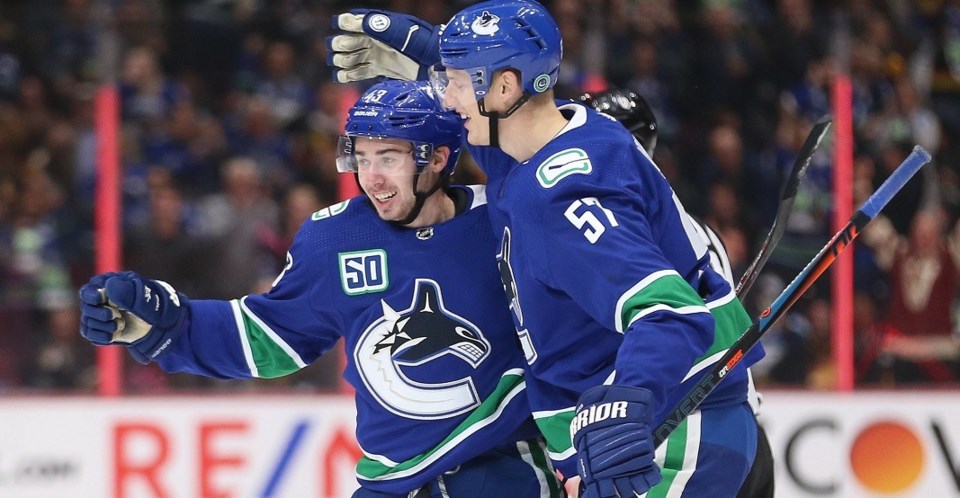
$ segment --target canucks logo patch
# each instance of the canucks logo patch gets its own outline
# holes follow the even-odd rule
[[[570,148],[554,154],[544,161],[538,168],[536,174],[537,179],[541,186],[545,188],[550,188],[556,185],[559,181],[568,176],[575,174],[590,174],[592,171],[592,164],[586,152],[579,148]]]
[[[483,11],[481,15],[475,18],[471,25],[472,32],[482,35],[491,35],[500,30],[498,24],[500,19],[498,16],[491,14],[487,11]]]
[[[316,221],[332,217],[345,211],[350,200],[343,201],[320,210],[312,214],[311,219]]]
[[[391,412],[411,419],[432,420],[448,418],[473,410],[481,401],[470,375],[452,373],[449,361],[445,364],[440,358],[451,358],[457,363],[463,362],[469,371],[477,369],[490,354],[491,345],[477,326],[446,308],[439,283],[429,279],[417,279],[408,309],[398,311],[381,299],[382,315],[374,320],[360,336],[353,352],[356,367],[365,385],[377,402]]]

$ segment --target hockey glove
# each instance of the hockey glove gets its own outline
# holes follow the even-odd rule
[[[180,333],[187,315],[188,297],[176,291],[166,282],[155,280],[146,280],[136,273],[130,271],[119,273],[106,273],[95,276],[80,289],[81,309],[81,335],[92,343],[99,345],[118,344],[125,345],[137,361],[146,364],[161,354]]]
[[[328,57],[327,64],[335,67],[333,78],[338,82],[344,83],[384,76],[394,79],[409,80],[427,80],[429,68],[440,61],[439,48],[439,28],[412,16],[379,10],[359,9],[333,17],[333,27],[347,33],[327,37]]]
[[[578,457],[578,469],[588,498],[625,497],[639,496],[661,481],[661,471],[654,462],[654,449],[652,434],[652,394],[647,389],[619,386],[598,386],[585,391],[579,398],[576,415],[571,423],[571,435]]]

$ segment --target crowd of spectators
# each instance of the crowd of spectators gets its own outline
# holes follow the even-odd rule
[[[344,111],[363,88],[332,83],[325,61],[331,15],[356,7],[356,2],[325,0],[40,0],[0,3],[0,390],[92,391],[96,381],[95,352],[78,334],[76,289],[94,273],[93,206],[97,167],[93,98],[104,83],[114,83],[120,95],[124,267],[165,280],[194,298],[228,299],[266,290],[283,265],[285,252],[302,219],[340,199],[334,156]],[[948,384],[960,380],[956,328],[960,190],[960,1],[692,0],[547,0],[565,42],[557,96],[565,99],[614,87],[633,90],[645,97],[658,117],[660,132],[655,160],[689,210],[716,228],[728,246],[736,276],[746,268],[778,210],[780,186],[812,124],[830,109],[831,85],[838,73],[850,76],[853,90],[855,200],[864,200],[917,143],[934,153],[935,161],[894,200],[878,230],[855,248],[857,380],[861,385]],[[830,388],[834,380],[830,346],[829,278],[824,278],[764,340],[770,354],[756,369],[765,384]],[[813,162],[799,192],[787,233],[747,304],[754,311],[771,301],[828,239],[833,208],[831,143],[829,139]],[[173,375],[130,364],[125,375],[126,389],[135,392],[195,389],[335,388],[339,381],[338,354],[289,378],[251,383],[224,383]],[[408,12],[438,25],[469,2],[433,0],[365,1],[363,6]],[[467,157],[456,173],[461,181],[483,180]]]

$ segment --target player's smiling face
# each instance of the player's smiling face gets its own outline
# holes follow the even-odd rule
[[[444,105],[453,109],[465,119],[464,128],[467,133],[467,142],[473,145],[486,145],[490,144],[488,118],[480,114],[476,96],[470,76],[466,71],[448,68],[446,72],[448,81],[444,94]]]
[[[416,200],[413,190],[413,179],[417,171],[413,156],[411,143],[405,140],[358,137],[355,140],[355,151],[360,185],[372,202],[381,218],[388,221],[402,220],[413,208]]]

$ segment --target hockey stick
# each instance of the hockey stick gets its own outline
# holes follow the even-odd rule
[[[741,299],[748,293],[782,236],[801,181],[818,147],[830,126],[833,118],[829,115],[825,115],[816,122],[799,150],[780,198],[780,203],[773,223],[755,258],[746,270],[737,285],[735,291],[736,295]]]
[[[922,166],[931,160],[930,154],[920,146],[915,146],[913,151],[893,173],[854,214],[845,227],[835,234],[830,240],[784,290],[771,305],[764,310],[758,318],[681,400],[673,410],[654,432],[654,445],[659,446],[686,417],[695,410],[723,379],[745,356],[761,337],[804,293],[828,268],[836,258],[857,236],[860,232],[904,186]]]

